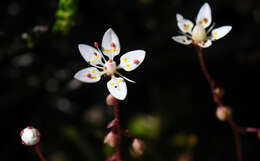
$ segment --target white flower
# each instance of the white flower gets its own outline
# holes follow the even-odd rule
[[[211,10],[211,9],[208,3],[205,3],[200,9],[196,19],[196,25],[194,26],[193,22],[189,20],[184,18],[181,14],[176,13],[177,24],[183,35],[179,36],[173,36],[172,39],[182,44],[187,45],[191,44],[192,42],[194,45],[198,45],[201,47],[206,48],[210,46],[211,46],[212,42],[213,41],[217,40],[223,37],[228,33],[229,33],[232,28],[231,26],[224,26],[214,29],[213,30],[214,24],[206,31],[206,28],[210,26],[212,21]],[[211,34],[208,33],[211,31]]]
[[[20,132],[20,134],[22,141],[23,144],[28,146],[32,146],[37,144],[38,142],[39,144],[40,138],[40,132],[35,128],[31,126],[29,126],[25,128]]]
[[[119,40],[117,36],[114,31],[110,27],[105,33],[102,40],[102,52],[99,48],[99,46],[96,42],[95,45],[96,49],[88,45],[80,44],[78,46],[81,54],[86,61],[94,67],[89,67],[81,70],[74,75],[74,79],[75,78],[83,82],[92,83],[98,82],[101,78],[102,75],[111,76],[111,80],[107,82],[107,87],[110,93],[116,98],[120,100],[124,100],[127,94],[127,89],[125,81],[126,80],[130,82],[135,83],[135,82],[121,75],[118,71],[118,69],[123,69],[126,71],[131,71],[137,68],[143,61],[145,57],[145,51],[141,50],[136,50],[128,52],[121,56],[120,60],[120,64],[117,66],[116,62],[112,59],[119,54],[120,50],[120,45]],[[103,55],[103,54],[109,58],[107,61]],[[97,70],[101,69],[102,71]]]

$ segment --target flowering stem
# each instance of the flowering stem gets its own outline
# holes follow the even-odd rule
[[[217,95],[215,91],[216,87],[214,79],[211,77],[207,69],[203,56],[202,48],[198,46],[194,46],[197,48],[198,58],[201,68],[210,86],[213,96],[214,101],[215,101],[218,106],[218,107],[223,106],[223,104],[221,98]],[[242,156],[242,148],[240,140],[240,133],[244,132],[244,129],[237,125],[233,120],[230,114],[227,119],[229,124],[232,128],[235,136],[236,149],[237,157],[238,161],[243,161]]]
[[[120,148],[121,134],[121,130],[119,120],[119,113],[118,102],[116,98],[114,98],[114,108],[115,122],[116,122],[115,126],[117,133],[116,149],[116,155],[115,153],[116,157],[116,161],[121,161],[120,156]]]
[[[41,161],[47,161],[43,155],[38,145],[35,145],[35,149]]]

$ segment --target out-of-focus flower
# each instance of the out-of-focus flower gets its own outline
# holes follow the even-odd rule
[[[115,98],[110,94],[109,94],[106,99],[106,101],[107,105],[112,106],[113,105],[115,100],[114,101]]]
[[[136,50],[128,52],[120,57],[120,64],[117,66],[115,61],[113,60],[114,56],[118,55],[120,51],[120,45],[119,40],[117,36],[114,31],[110,27],[105,33],[103,37],[102,44],[102,52],[99,48],[98,42],[94,44],[97,49],[94,48],[88,45],[79,44],[79,48],[80,52],[83,57],[89,64],[94,67],[89,67],[79,71],[75,74],[74,78],[75,78],[83,82],[92,83],[98,82],[101,78],[102,75],[111,76],[111,80],[107,82],[107,87],[109,91],[116,99],[123,100],[126,98],[127,93],[127,89],[126,84],[124,80],[126,80],[130,82],[135,83],[135,82],[125,77],[118,72],[118,69],[123,69],[126,71],[131,71],[137,68],[143,61],[145,57],[145,51],[141,50]],[[106,60],[103,54],[109,58],[109,60]],[[102,71],[97,70],[101,69]],[[118,75],[119,77],[114,76]]]
[[[223,37],[228,33],[229,33],[232,28],[231,26],[224,26],[214,29],[212,28],[216,25],[213,24],[206,32],[206,28],[210,26],[212,21],[211,10],[211,9],[208,3],[205,3],[200,9],[196,19],[196,25],[194,26],[193,22],[189,20],[184,18],[181,14],[178,13],[176,14],[177,24],[180,30],[183,35],[178,36],[174,36],[171,38],[175,41],[185,45],[188,45],[192,43],[201,47],[206,48],[212,45],[212,41],[213,41],[217,40]],[[210,32],[211,31],[211,35],[208,35]]]
[[[136,154],[141,155],[143,154],[143,141],[139,139],[135,138],[133,141],[132,146],[133,149]]]
[[[22,139],[22,143],[27,146],[33,146],[39,143],[40,139],[40,132],[35,128],[31,126],[27,126],[27,127],[23,129],[20,133],[21,139]]]
[[[104,144],[107,144],[112,147],[115,147],[117,143],[117,135],[113,132],[112,131],[108,133],[104,140]]]
[[[219,120],[223,121],[226,121],[231,114],[231,109],[228,107],[224,106],[220,106],[218,107],[217,108],[216,112],[216,116]]]

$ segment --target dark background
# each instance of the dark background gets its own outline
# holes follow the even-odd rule
[[[178,34],[175,15],[177,12],[194,22],[197,14],[204,1],[196,0],[121,0],[87,1],[79,0],[77,4],[78,9],[74,18],[75,24],[67,35],[52,31],[58,6],[58,0],[12,0],[0,2],[0,72],[1,76],[0,97],[1,142],[0,149],[0,161],[30,161],[39,159],[32,148],[23,146],[20,139],[19,132],[28,125],[32,125],[38,128],[42,134],[40,146],[49,161],[87,160],[94,161],[105,160],[107,151],[103,144],[103,138],[108,131],[104,128],[113,118],[113,112],[111,107],[107,107],[105,100],[107,94],[106,83],[108,79],[103,78],[100,82],[93,84],[82,84],[73,79],[73,75],[81,69],[89,66],[82,58],[77,48],[77,44],[82,43],[91,45],[96,41],[100,43],[104,33],[108,28],[112,27],[119,37],[121,45],[121,54],[136,49],[144,49],[147,54],[143,64],[132,73],[122,72],[126,76],[136,81],[136,84],[127,83],[128,89],[128,95],[125,101],[120,101],[119,105],[122,127],[131,129],[130,124],[138,116],[145,119],[149,117],[159,122],[158,127],[153,127],[154,121],[146,121],[156,135],[149,137],[145,133],[140,136],[148,146],[144,156],[140,158],[134,158],[129,152],[131,141],[123,138],[122,152],[123,160],[176,161],[236,161],[234,139],[232,130],[227,123],[218,121],[215,115],[216,106],[212,99],[211,92],[198,63],[195,49],[191,46],[184,46],[173,41],[171,37]],[[244,127],[259,127],[259,98],[260,50],[259,46],[260,36],[260,0],[210,0],[209,3],[212,9],[213,20],[218,28],[223,25],[232,25],[233,29],[228,35],[214,43],[210,48],[204,50],[205,60],[209,71],[219,85],[225,89],[224,103],[233,109],[233,118],[240,125]],[[242,136],[244,161],[259,160],[260,144],[256,134],[247,134]],[[189,148],[185,145],[179,146],[172,141],[178,135],[195,135],[199,141],[193,148]],[[33,32],[33,28],[38,25],[45,25],[50,29],[46,32],[38,33]],[[29,41],[22,38],[22,33],[27,33],[33,38]],[[179,159],[182,154],[194,155],[184,160]]]

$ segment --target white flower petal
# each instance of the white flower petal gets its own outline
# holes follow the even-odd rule
[[[135,50],[133,51],[127,52],[126,54],[122,55],[120,59],[120,63],[119,67],[120,67],[127,71],[131,71],[137,68],[143,61],[145,57],[145,51],[141,50]]]
[[[104,35],[102,41],[102,47],[104,55],[108,56],[110,58],[108,59],[113,59],[113,57],[119,54],[120,50],[120,45],[118,37],[112,29],[111,28],[107,30]]]
[[[211,24],[212,20],[211,9],[208,3],[205,3],[200,9],[196,19],[196,24],[200,24],[201,25],[205,28],[209,26]]]
[[[188,45],[192,43],[192,40],[189,39],[185,36],[173,36],[172,39],[177,42],[185,45]]]
[[[120,100],[124,100],[126,98],[127,92],[127,87],[125,82],[123,78],[119,77],[114,77],[114,75],[108,83],[107,81],[107,87],[109,91],[116,99]]]
[[[182,15],[178,14],[176,14],[177,24],[179,28],[183,33],[187,33],[187,32],[191,34],[193,26],[194,26],[193,22],[187,19],[184,19]]]
[[[199,46],[203,48],[207,48],[212,45],[212,41],[209,39],[204,43],[198,43]]]
[[[231,31],[232,27],[233,26],[223,26],[212,30],[211,35],[211,39],[213,40],[217,40],[223,37]]]
[[[99,51],[94,48],[88,45],[83,44],[79,44],[78,47],[81,54],[85,60],[86,61],[91,65],[103,64],[101,60],[102,56],[101,53],[97,52]]]
[[[90,67],[83,69],[78,72],[74,75],[74,78],[79,80],[83,82],[90,83],[94,83],[99,81],[102,75],[102,72],[101,72],[94,67]]]

